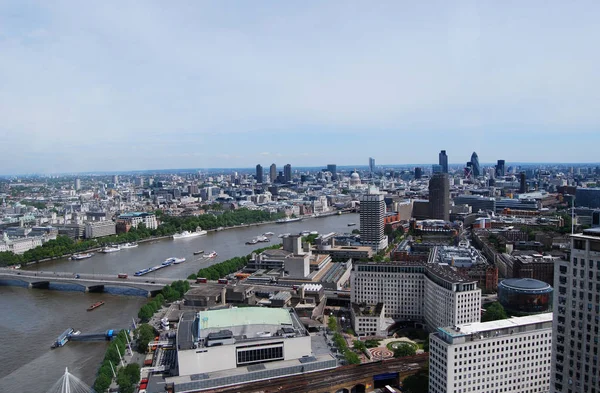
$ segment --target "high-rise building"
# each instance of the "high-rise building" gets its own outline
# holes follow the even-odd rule
[[[387,247],[388,243],[387,237],[384,233],[384,218],[386,210],[384,196],[374,187],[369,189],[368,193],[363,195],[360,200],[360,234],[361,244],[365,246],[369,246],[376,252],[383,250]]]
[[[81,180],[78,178],[75,179],[75,185],[74,183],[75,190],[80,190],[81,188]]]
[[[526,193],[527,191],[526,174],[523,172],[521,172],[520,175],[520,187],[519,192],[522,193]]]
[[[429,182],[429,217],[432,219],[436,219],[448,221],[449,217],[450,204],[449,199],[449,181],[448,174],[444,173],[434,173]]]
[[[292,168],[290,164],[286,164],[284,167],[284,179],[285,183],[291,182],[292,178]]]
[[[375,159],[370,157],[369,160],[369,168],[371,173],[373,173],[375,169]]]
[[[446,150],[441,150],[441,152],[439,154],[439,164],[442,168],[442,172],[444,173],[448,173],[448,156],[446,152]]]
[[[495,173],[497,177],[502,177],[506,175],[505,166],[505,160],[497,160],[497,164],[495,168]]]
[[[552,312],[536,315],[486,322],[452,325],[438,328],[436,332],[430,335],[429,393],[482,393],[503,392],[526,393],[548,392],[552,343]],[[573,393],[582,391],[573,389]]]
[[[570,260],[556,260],[554,265],[553,338],[553,348],[551,380],[551,393],[600,393],[600,365],[598,360],[600,348],[600,229],[593,228],[571,236],[571,249]]]
[[[276,165],[274,162],[272,165],[271,163],[269,175],[270,175],[270,181],[271,183],[275,183],[277,178],[277,174]]]
[[[263,169],[262,165],[258,164],[256,167],[256,179],[257,183],[263,183]]]
[[[471,161],[472,171],[473,177],[478,178],[481,174],[481,168],[479,162],[478,156],[476,152],[473,152],[471,158],[470,163]]]
[[[421,167],[415,167],[414,172],[414,178],[417,179],[421,179],[423,170],[422,169]]]
[[[337,179],[337,168],[336,164],[329,164],[327,165],[327,169],[332,175],[332,180],[336,181]]]
[[[117,185],[119,181],[119,179],[118,175],[113,175],[113,184]]]

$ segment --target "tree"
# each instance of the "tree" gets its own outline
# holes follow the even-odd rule
[[[508,317],[505,310],[502,305],[498,302],[492,302],[487,308],[482,317],[482,322],[485,322],[498,320],[507,319]]]
[[[137,345],[137,350],[140,352],[145,353],[147,349],[149,343],[154,339],[155,335],[155,331],[153,327],[147,324],[142,324],[136,329],[135,334]]]
[[[333,316],[329,316],[328,320],[328,324],[327,324],[330,331],[336,332],[338,329],[338,325],[335,317]]]
[[[394,349],[394,357],[397,358],[409,356],[412,356],[416,354],[416,350],[414,346],[411,344],[407,343],[403,343],[399,345]]]
[[[429,389],[429,379],[427,373],[418,372],[417,374],[409,376],[403,380],[402,385],[405,392],[410,393],[427,393]]]
[[[366,350],[366,344],[359,340],[354,340],[353,343],[353,348],[358,351],[363,352]]]
[[[103,392],[107,390],[109,388],[112,381],[111,375],[108,375],[103,373],[99,373],[99,375],[97,376],[93,387],[96,392]]]
[[[361,362],[359,356],[355,353],[350,350],[347,349],[344,353],[344,356],[347,363],[351,365],[352,364],[360,364]]]

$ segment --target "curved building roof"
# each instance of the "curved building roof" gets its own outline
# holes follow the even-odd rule
[[[548,284],[542,281],[534,279],[528,278],[510,278],[504,280],[500,282],[499,287],[504,287],[515,291],[532,292],[548,292],[552,291],[552,287]]]

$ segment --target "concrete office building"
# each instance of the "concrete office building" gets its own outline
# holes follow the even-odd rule
[[[437,327],[446,326],[452,326],[461,324],[479,322],[481,317],[481,290],[477,286],[477,281],[470,279],[466,279],[462,276],[457,274],[453,269],[448,266],[444,266],[435,264],[428,264],[425,280],[425,302],[424,319],[430,331],[434,331]]]
[[[429,182],[429,218],[449,221],[450,202],[449,201],[449,179],[447,173],[434,173]]]
[[[275,183],[277,179],[277,172],[276,165],[277,164],[273,163],[270,165],[269,178],[270,176],[270,181],[271,183]]]
[[[474,213],[481,211],[489,211],[496,212],[496,202],[495,198],[479,196],[480,195],[460,195],[453,199],[455,205],[469,205]]]
[[[368,193],[363,195],[360,200],[360,230],[361,244],[364,246],[369,246],[376,252],[383,250],[387,247],[388,243],[387,237],[384,233],[384,220],[386,208],[383,194],[380,193],[375,187],[369,189]]]
[[[196,391],[309,372],[324,370],[336,367],[337,363],[330,353],[320,354],[313,353],[311,336],[307,333],[295,312],[289,309],[253,307],[251,308],[235,308],[184,313],[179,321],[177,335],[177,353],[179,372],[177,377],[167,378],[167,384],[174,384],[174,391],[179,393]]]
[[[258,164],[256,167],[256,175],[255,175],[257,183],[263,183],[263,169],[262,165]]]
[[[438,327],[480,321],[481,297],[481,290],[477,288],[476,281],[460,278],[450,267],[418,262],[388,263],[384,264],[359,262],[354,264],[351,276],[351,302],[359,304],[369,304],[374,305],[382,302],[385,306],[384,316],[399,321],[409,321],[425,323],[431,331]]]
[[[494,393],[498,392],[529,393],[548,392],[551,366],[552,330],[552,312],[532,316],[520,317],[488,322],[454,325],[438,328],[436,333],[430,334],[429,393]]]
[[[390,263],[382,264],[378,263],[356,262],[353,267],[351,274],[351,302],[358,304],[377,304],[382,302],[385,306],[383,313],[385,317],[400,321],[407,321],[422,322],[424,314],[425,282],[425,263]]]
[[[76,177],[74,185],[75,189],[76,190],[80,190],[81,188],[81,181],[78,177],[77,179]]]
[[[600,348],[600,228],[593,228],[571,236],[571,251],[570,260],[556,260],[554,267],[554,319],[551,393],[600,393],[600,366],[598,359]]]
[[[89,239],[91,238],[95,238],[113,235],[117,234],[116,233],[116,223],[110,220],[106,221],[102,221],[86,222],[85,225],[85,238]]]
[[[370,157],[369,160],[369,169],[371,173],[373,173],[375,169],[375,159]]]

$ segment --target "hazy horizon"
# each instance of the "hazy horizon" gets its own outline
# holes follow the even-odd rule
[[[596,18],[600,3],[547,1],[485,3],[476,1],[384,2],[370,3],[346,1],[287,3],[269,1],[164,3],[159,1],[82,3],[68,0],[49,3],[38,1],[8,0],[0,4],[0,172],[8,174],[133,171],[159,167],[170,168],[252,167],[277,161],[299,167],[333,163],[344,166],[374,158],[378,163],[407,162],[425,166],[436,162],[439,151],[445,148],[452,163],[466,162],[475,150],[481,162],[525,162],[596,162],[600,139],[600,74],[596,69],[600,55],[594,50],[600,31]]]

